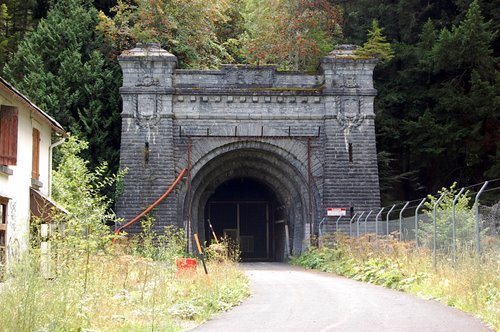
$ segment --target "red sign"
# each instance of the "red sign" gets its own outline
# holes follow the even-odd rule
[[[346,208],[327,208],[327,216],[346,216],[347,210]]]

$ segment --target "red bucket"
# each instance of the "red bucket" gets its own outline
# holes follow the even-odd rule
[[[181,258],[176,260],[177,270],[177,275],[181,275],[194,273],[196,272],[197,264],[197,260],[194,258]]]

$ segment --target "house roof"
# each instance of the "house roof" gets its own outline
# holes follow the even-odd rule
[[[0,77],[0,89],[5,92],[9,94],[23,104],[34,113],[38,115],[39,117],[43,119],[51,126],[54,131],[63,135],[67,134],[63,127],[53,118],[37,106],[30,100],[16,89],[8,82],[4,78]]]

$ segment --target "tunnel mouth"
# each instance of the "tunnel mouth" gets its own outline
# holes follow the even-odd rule
[[[205,238],[208,244],[214,243],[215,238],[225,238],[240,251],[240,256],[243,261],[273,261],[281,259],[277,253],[282,251],[283,233],[280,226],[284,219],[283,205],[269,186],[256,178],[248,177],[237,177],[226,181],[216,187],[213,193],[209,197],[204,208],[205,232]]]
[[[280,147],[266,142],[246,141],[239,141],[229,143],[216,148],[192,151],[194,155],[200,155],[192,165],[189,184],[186,188],[182,209],[186,231],[190,239],[197,233],[202,244],[213,244],[208,218],[212,218],[212,226],[217,220],[217,210],[229,210],[227,217],[219,217],[222,225],[215,235],[224,235],[224,229],[236,229],[236,236],[246,236],[242,223],[239,228],[229,224],[230,217],[235,221],[244,211],[251,210],[246,215],[256,214],[256,219],[262,220],[265,213],[265,222],[255,222],[266,227],[266,237],[262,241],[263,228],[255,229],[247,236],[254,236],[252,253],[252,238],[239,237],[242,246],[246,246],[241,256],[244,261],[258,260],[267,261],[285,261],[293,255],[300,254],[305,246],[307,215],[315,216],[308,213],[308,196],[307,169],[291,154]],[[194,248],[194,242],[189,242],[190,248]],[[221,207],[216,204],[227,204]],[[241,208],[240,213],[234,211]]]

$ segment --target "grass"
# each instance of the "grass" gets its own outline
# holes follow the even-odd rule
[[[319,249],[315,248],[292,260],[293,264],[334,273],[354,279],[412,293],[425,298],[438,300],[448,305],[477,316],[496,330],[500,332],[500,253],[498,240],[491,239],[480,257],[475,254],[472,248],[464,247],[459,249],[456,263],[453,263],[449,255],[442,253],[438,259],[437,269],[433,268],[432,252],[426,249],[416,249],[413,242],[400,242],[386,238],[382,238],[376,241],[374,235],[363,236],[358,239],[344,236],[340,233],[336,238],[326,244]]]
[[[40,271],[40,257],[34,252],[26,255],[22,261],[13,266],[9,277],[0,289],[0,331],[181,331],[192,327],[210,318],[214,313],[226,310],[242,301],[249,293],[247,281],[243,273],[238,270],[235,263],[228,261],[209,263],[208,268],[210,273],[207,277],[199,266],[197,272],[178,276],[174,267],[168,263],[118,252],[102,254],[72,251],[59,255],[57,263],[57,272],[49,279],[45,278]]]

